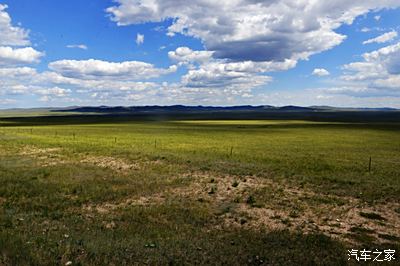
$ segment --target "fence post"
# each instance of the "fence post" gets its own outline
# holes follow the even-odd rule
[[[372,161],[372,157],[370,155],[369,162],[369,172],[371,172]]]

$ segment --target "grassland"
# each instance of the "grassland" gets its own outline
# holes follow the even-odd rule
[[[381,249],[388,248],[400,250],[400,123],[351,123],[265,120],[243,121],[109,121],[100,120],[89,123],[57,121],[52,124],[29,122],[0,121],[0,265],[63,265],[71,261],[73,265],[129,265],[136,264],[165,265],[199,264],[210,265],[283,265],[317,264],[332,265],[348,264],[347,249],[355,248]],[[369,170],[370,156],[373,161]]]

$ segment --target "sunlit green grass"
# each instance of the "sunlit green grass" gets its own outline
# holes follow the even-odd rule
[[[185,164],[190,160],[189,167],[206,168],[218,171],[246,174],[274,173],[274,178],[284,178],[289,182],[304,182],[339,193],[344,192],[354,196],[363,190],[371,200],[386,197],[395,197],[399,195],[398,167],[400,163],[400,137],[398,125],[362,125],[353,124],[296,122],[292,121],[253,121],[249,122],[237,121],[208,121],[186,122],[138,123],[54,126],[7,128],[3,129],[5,136],[19,137],[14,144],[24,145],[29,144],[50,147],[59,146],[67,149],[63,152],[77,153],[90,152],[96,154],[118,156],[130,158],[163,158],[163,160]],[[336,189],[331,186],[332,181],[343,185]],[[372,156],[372,169],[369,173],[369,160]]]

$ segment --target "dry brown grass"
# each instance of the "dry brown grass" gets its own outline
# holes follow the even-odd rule
[[[25,146],[20,150],[19,155],[23,156],[27,156],[32,158],[41,166],[53,166],[66,163],[66,158],[59,153],[63,150],[60,148],[40,148],[30,145],[26,145],[28,146]]]
[[[141,166],[137,163],[131,163],[124,161],[124,160],[109,156],[86,156],[79,162],[81,163],[94,165],[103,168],[107,168],[120,173],[125,173],[125,174],[132,170],[139,170]]]

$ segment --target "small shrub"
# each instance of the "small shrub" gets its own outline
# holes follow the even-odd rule
[[[209,190],[208,194],[212,195],[213,193],[214,195],[217,189],[215,188],[217,187],[212,186],[214,187],[211,187],[210,192]]]
[[[378,234],[378,236],[379,238],[391,241],[400,241],[400,237],[394,236],[395,235],[382,234]]]
[[[247,197],[246,203],[252,206],[256,203],[256,201],[254,197],[255,196],[249,195],[248,199]]]
[[[365,218],[376,220],[384,221],[387,219],[381,216],[381,215],[376,213],[372,213],[360,212],[360,216],[364,217]]]

